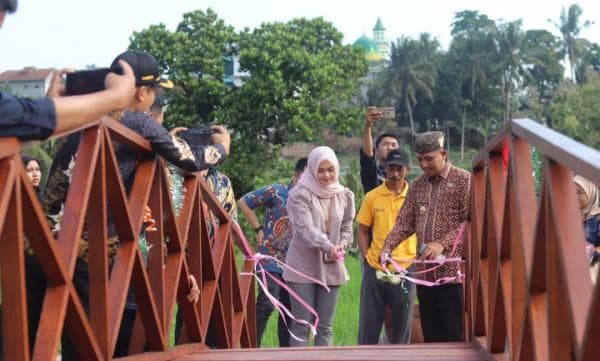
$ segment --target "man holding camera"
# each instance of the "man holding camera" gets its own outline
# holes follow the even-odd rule
[[[404,178],[410,169],[410,164],[408,156],[405,152],[399,149],[393,149],[388,154],[384,163],[386,178],[384,183],[366,194],[356,219],[359,224],[358,235],[359,250],[366,261],[364,269],[361,287],[358,344],[362,345],[371,344],[377,344],[383,323],[385,310],[389,307],[390,313],[390,329],[386,331],[389,342],[393,344],[409,343],[411,334],[411,324],[415,289],[415,285],[411,282],[403,279],[395,271],[391,265],[385,271],[378,260],[385,239],[392,228],[396,218],[405,200],[409,187]],[[416,256],[416,238],[414,233],[393,249],[392,258],[406,269],[410,267],[412,258]],[[372,229],[373,241],[369,242],[369,234]]]
[[[407,237],[415,232],[420,246],[420,260],[440,260],[446,258],[460,258],[462,254],[462,223],[466,221],[469,201],[470,183],[470,173],[451,164],[447,158],[447,152],[444,148],[444,133],[435,131],[415,135],[414,146],[419,164],[424,173],[413,182],[394,226],[386,239],[381,254],[382,265],[386,263],[391,251]],[[423,334],[426,342],[455,342],[462,341],[462,280],[460,275],[461,263],[452,261],[443,264],[437,269],[416,275],[425,281],[434,282],[432,286],[418,285],[417,290]],[[431,265],[419,265],[416,269],[421,272],[432,267]]]
[[[126,63],[119,63],[123,70],[123,75],[109,74],[105,80],[105,90],[85,95],[75,96],[64,96],[64,87],[60,85],[61,77],[66,71],[59,71],[54,74],[46,97],[35,100],[13,96],[4,91],[0,90],[0,137],[17,137],[22,140],[45,139],[53,133],[62,133],[79,127],[112,111],[126,107],[133,95],[135,79],[131,67]],[[15,12],[17,8],[17,0],[0,0],[0,29],[4,22],[6,14]]]
[[[359,152],[360,158],[360,169],[361,181],[365,194],[383,183],[385,179],[384,162],[390,150],[399,148],[399,140],[396,134],[390,133],[383,133],[378,136],[375,143],[375,149],[373,149],[372,130],[374,123],[384,118],[384,113],[381,108],[369,107],[365,116],[363,139],[363,145]]]
[[[114,68],[118,64],[126,63],[130,65],[136,80],[135,91],[126,109],[112,114],[113,118],[140,135],[150,142],[153,151],[172,164],[188,172],[200,171],[223,161],[229,152],[230,136],[226,129],[220,126],[213,126],[214,133],[211,137],[213,144],[197,145],[190,145],[182,139],[170,133],[147,113],[155,99],[157,88],[172,88],[174,84],[160,76],[158,64],[150,54],[142,51],[126,51],[115,58],[110,68]],[[78,146],[81,134],[76,133],[70,136],[55,156],[50,172],[42,205],[46,213],[50,227],[55,234],[59,232],[63,214],[64,205],[70,185],[72,172],[76,163]],[[121,143],[116,143],[115,149],[121,177],[127,195],[131,191],[140,154]],[[87,284],[88,274],[88,250],[86,236],[81,241],[73,280],[76,285],[83,304],[87,307],[89,296]],[[110,263],[114,260],[118,243],[115,225],[111,223],[108,228],[109,258]],[[73,346],[67,339],[63,341],[63,361],[79,359]],[[116,356],[126,356],[126,348],[117,348]]]

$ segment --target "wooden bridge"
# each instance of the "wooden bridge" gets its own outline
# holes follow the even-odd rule
[[[163,161],[154,155],[148,142],[132,131],[111,120],[105,119],[89,124],[83,131],[59,237],[54,239],[19,158],[19,151],[26,146],[11,138],[0,138],[0,255],[4,352],[4,360],[56,360],[62,331],[66,330],[74,341],[81,360],[112,360],[129,288],[135,291],[138,313],[128,355],[121,360],[522,360],[597,360],[600,353],[600,289],[592,285],[587,266],[580,215],[572,177],[575,172],[600,184],[600,153],[527,119],[509,122],[474,160],[470,217],[465,250],[465,343],[423,345],[271,349],[255,349],[255,285],[252,277],[241,273],[253,270],[249,260],[238,266],[234,251],[236,240],[230,219],[197,174],[184,174],[185,201],[178,212],[171,199]],[[48,283],[36,339],[29,339],[25,281],[24,238],[30,242]],[[87,313],[72,283],[79,240],[84,227],[89,236],[90,305]],[[143,154],[129,196],[124,191],[114,152],[114,143],[122,143]],[[137,244],[146,206],[150,206],[158,231],[148,233],[148,241],[152,246],[145,260]],[[107,248],[108,213],[115,219],[119,242],[115,262],[109,270]],[[185,332],[175,346],[170,345],[173,316],[177,303],[184,313]],[[184,300],[189,290],[187,275],[195,275],[201,289],[200,301],[194,307]],[[537,187],[533,176],[531,149],[535,147],[543,164],[541,182]],[[211,241],[206,223],[212,213],[221,221]],[[207,334],[215,336],[218,350],[206,347]],[[502,157],[505,146],[511,150],[508,162]]]

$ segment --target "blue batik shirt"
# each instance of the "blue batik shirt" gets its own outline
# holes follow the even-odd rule
[[[258,244],[258,251],[262,254],[272,256],[284,263],[286,258],[289,244],[292,234],[291,223],[288,217],[286,208],[288,193],[292,186],[291,182],[288,186],[279,183],[275,183],[245,194],[243,198],[249,208],[254,209],[261,206],[265,206],[265,213],[263,227],[264,236],[262,244]],[[276,273],[282,273],[284,269],[273,260],[263,261],[264,270]]]

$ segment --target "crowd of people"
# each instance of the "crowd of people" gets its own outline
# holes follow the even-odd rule
[[[373,145],[372,127],[383,115],[375,107],[366,110],[362,147],[359,154],[361,180],[365,196],[356,215],[354,193],[340,183],[340,164],[333,148],[318,146],[297,162],[288,184],[274,183],[245,194],[236,203],[230,179],[216,168],[228,157],[231,141],[229,133],[223,126],[213,125],[206,141],[198,142],[184,136],[186,128],[175,128],[169,132],[162,125],[163,113],[162,92],[173,87],[173,83],[161,76],[156,59],[144,51],[126,51],[115,58],[111,67],[121,67],[122,74],[110,73],[105,80],[105,90],[85,95],[65,96],[61,81],[64,71],[55,72],[47,97],[35,100],[16,97],[0,90],[0,137],[13,136],[23,140],[44,139],[53,134],[69,131],[106,114],[148,140],[154,152],[174,166],[189,172],[200,172],[232,219],[236,219],[238,207],[255,231],[258,251],[266,256],[261,262],[260,272],[268,273],[266,286],[259,289],[256,302],[257,342],[259,347],[269,318],[274,310],[273,297],[291,313],[280,312],[278,324],[279,347],[310,345],[327,346],[333,344],[333,324],[340,288],[350,279],[343,258],[354,243],[353,224],[358,224],[357,242],[362,275],[357,340],[360,345],[410,342],[414,304],[417,297],[424,340],[428,342],[454,342],[463,340],[462,243],[469,205],[470,173],[450,164],[443,132],[415,133],[412,145],[422,174],[409,184],[407,178],[412,162],[394,133],[380,133]],[[23,166],[46,215],[54,236],[58,236],[81,135],[73,132],[56,153],[42,190],[40,160],[28,154],[22,154]],[[579,200],[594,283],[600,258],[600,214],[597,185],[577,175],[574,179]],[[26,245],[26,281],[30,341],[35,339],[47,281],[30,246]],[[80,242],[73,282],[85,309],[89,304],[87,235],[84,231]],[[116,145],[115,151],[125,193],[131,192],[139,156],[123,145]],[[126,356],[137,309],[134,296],[130,292],[114,356]],[[109,264],[113,261],[119,240],[113,218],[108,216]],[[79,356],[66,333],[62,341],[62,360],[77,360]],[[0,0],[0,27],[6,13],[16,10],[16,1]],[[197,281],[191,277],[188,302],[198,301]],[[179,312],[176,324],[177,340],[182,326],[182,316]],[[264,207],[262,222],[255,211]],[[208,336],[206,342],[212,346],[218,344]],[[210,219],[207,223],[214,227],[218,219]]]

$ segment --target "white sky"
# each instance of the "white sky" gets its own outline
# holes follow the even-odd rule
[[[128,40],[133,31],[139,31],[152,24],[163,23],[172,31],[180,21],[183,13],[191,10],[212,8],[228,24],[240,30],[246,27],[254,28],[265,22],[289,20],[296,17],[313,17],[322,16],[344,34],[344,43],[351,43],[363,34],[372,36],[372,29],[378,16],[382,18],[388,40],[393,40],[402,35],[415,36],[422,32],[430,32],[446,47],[450,39],[450,25],[455,12],[465,10],[477,10],[493,19],[515,20],[522,17],[525,29],[545,29],[557,33],[547,19],[558,21],[562,5],[567,7],[574,1],[552,0],[538,1],[524,0],[411,0],[164,0],[19,0],[19,8],[16,14],[7,15],[4,25],[0,32],[0,70],[19,69],[24,66],[81,68],[88,64],[107,67],[114,57],[128,46]],[[583,20],[599,21],[600,14],[600,0],[578,0],[578,4],[583,8]],[[600,44],[600,22],[582,32],[582,36]]]

